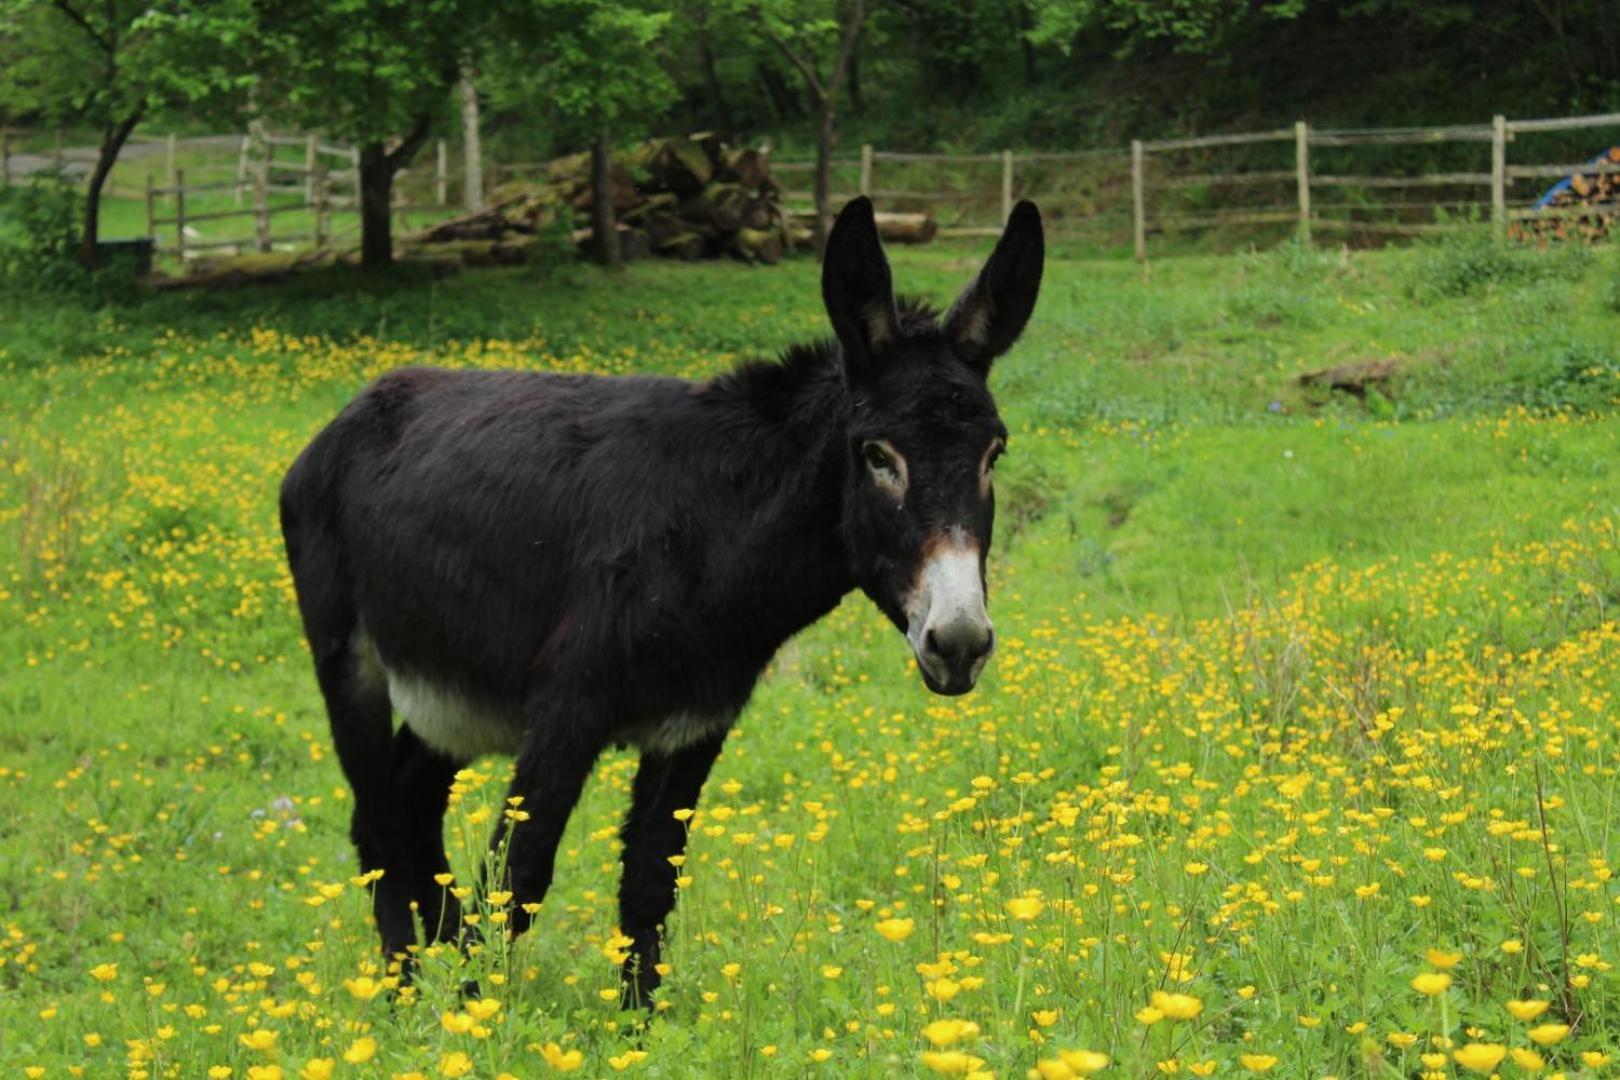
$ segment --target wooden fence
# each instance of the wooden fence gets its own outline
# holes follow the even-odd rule
[[[342,246],[359,231],[359,162],[356,148],[326,142],[313,135],[279,136],[258,127],[242,138],[234,166],[216,164],[205,167],[214,172],[234,168],[234,175],[220,180],[188,181],[186,168],[172,168],[164,185],[148,172],[144,193],[147,233],[160,253],[184,263],[210,252],[273,251],[308,246],[318,255]],[[440,212],[448,199],[447,154],[443,141],[439,142],[431,201],[412,202],[407,198],[412,172],[404,169],[395,175],[393,213]],[[197,231],[200,224],[251,220],[252,235],[206,236]],[[353,216],[342,229],[333,225],[339,215]],[[276,152],[287,147],[298,151],[294,160]],[[292,230],[275,228],[279,220],[296,222]],[[217,206],[199,211],[197,204],[206,199]],[[333,167],[327,159],[336,159],[343,167]],[[225,199],[226,209],[216,208]]]
[[[914,153],[863,147],[859,156],[833,161],[834,200],[867,193],[884,209],[932,212],[944,237],[994,235],[1019,197],[1041,202],[1051,234],[1147,256],[1149,238],[1216,230],[1248,239],[1259,233],[1292,232],[1308,243],[1317,233],[1395,237],[1445,232],[1489,220],[1500,235],[1515,221],[1577,212],[1534,209],[1533,200],[1549,182],[1571,174],[1616,170],[1581,160],[1620,141],[1620,113],[1547,119],[1494,118],[1488,123],[1421,128],[1321,129],[1302,121],[1266,131],[1132,142],[1127,147],[1066,152]],[[117,186],[130,164],[122,159],[110,193],[148,200],[149,234],[174,226],[174,252],[183,256],[212,248],[257,248],[305,240],[335,242],[330,216],[353,210],[357,150],[310,135],[275,135],[256,124],[246,135],[132,141],[130,158],[163,163],[163,184],[149,178],[144,192]],[[448,207],[465,180],[451,170],[449,146],[442,140],[395,181],[407,210]],[[231,239],[186,237],[186,229],[204,221],[230,220],[232,215],[213,206],[200,213],[185,197],[229,190],[238,215],[253,218],[252,236]],[[778,159],[772,162],[790,206],[807,207],[812,161]],[[32,158],[37,167],[44,151],[56,167],[83,168],[94,151],[38,136]],[[544,162],[493,164],[484,174],[490,184],[543,170]],[[300,209],[316,220],[297,237],[278,235],[267,224]],[[0,183],[14,182],[12,137],[0,131]],[[1609,135],[1576,154],[1580,133],[1601,131]],[[202,143],[221,153],[205,164],[194,159]]]
[[[1018,197],[1041,201],[1053,233],[1103,243],[1128,242],[1138,259],[1146,259],[1148,236],[1242,226],[1285,227],[1309,244],[1315,231],[1410,236],[1467,229],[1473,219],[1489,220],[1501,236],[1510,222],[1560,214],[1531,205],[1547,183],[1572,174],[1616,171],[1616,166],[1558,159],[1509,163],[1509,149],[1534,134],[1611,129],[1613,136],[1594,152],[1620,141],[1620,113],[1565,118],[1512,120],[1498,115],[1490,124],[1347,130],[1313,128],[1305,121],[1266,131],[1161,140],[1133,140],[1127,149],[1066,153],[910,154],[863,147],[859,157],[834,161],[835,201],[866,193],[883,209],[930,210],[941,218],[940,236],[995,235]],[[1451,143],[1476,145],[1480,159],[1477,168],[1440,170],[1420,163],[1385,162],[1381,171],[1321,170],[1327,155],[1367,147],[1432,147]],[[793,186],[784,195],[793,204],[808,205],[811,194],[797,185],[814,171],[813,161],[773,161],[773,169]],[[1221,168],[1220,156],[1236,150],[1246,154],[1242,163]],[[1287,155],[1269,163],[1263,151],[1269,148]]]

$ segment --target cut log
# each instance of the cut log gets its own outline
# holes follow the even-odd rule
[[[733,253],[746,261],[773,265],[780,261],[783,251],[782,243],[778,234],[770,231],[742,228],[731,237],[730,242]]]
[[[937,231],[937,223],[931,215],[924,213],[879,212],[874,215],[880,238],[891,243],[919,244],[931,242]],[[794,214],[796,222],[808,227],[813,226],[815,215],[813,211],[802,211]]]
[[[679,259],[689,262],[703,258],[706,253],[707,243],[703,235],[696,232],[682,231],[652,242],[652,250],[658,254]]]
[[[609,176],[614,208],[626,257],[633,258],[652,252],[683,259],[729,255],[755,262],[771,262],[807,244],[810,233],[781,206],[779,185],[770,176],[768,150],[729,148],[711,132],[651,140],[613,156]],[[496,245],[539,234],[560,220],[573,225],[591,206],[589,154],[575,154],[544,164],[533,179],[508,181],[500,186],[486,210],[435,224],[407,238],[421,250],[435,244],[468,243]],[[884,215],[886,234],[897,241],[916,242],[932,232],[932,222],[923,215]],[[500,258],[505,253],[479,248],[473,258]]]
[[[664,139],[648,160],[648,169],[660,187],[679,193],[690,193],[702,190],[712,177],[713,165],[708,155],[698,143],[687,137],[677,136]]]
[[[619,242],[622,260],[627,263],[647,256],[651,251],[646,232],[631,227],[621,222],[616,224],[615,229]],[[588,250],[592,231],[589,227],[572,231],[572,239],[576,249],[583,251]]]

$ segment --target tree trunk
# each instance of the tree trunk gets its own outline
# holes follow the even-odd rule
[[[861,88],[859,56],[857,48],[850,56],[847,76],[850,107],[855,114],[863,114],[865,110]]]
[[[819,104],[818,145],[814,185],[814,196],[816,212],[816,222],[814,240],[818,261],[824,256],[826,241],[833,219],[830,190],[830,176],[831,160],[835,138],[835,113],[836,95],[829,93],[821,96]]]
[[[623,265],[623,257],[616,229],[608,134],[604,130],[592,145],[590,169],[592,234],[591,243],[593,260],[600,265],[616,269]]]
[[[771,100],[773,108],[781,121],[791,121],[803,115],[803,107],[797,96],[778,70],[770,64],[762,62],[757,65],[758,74]]]
[[[1020,35],[1025,81],[1033,85],[1037,80],[1036,56],[1034,45],[1028,36],[1033,28],[1033,19],[1029,4],[1021,1],[1018,5]]]
[[[97,248],[99,240],[99,204],[105,182],[116,162],[122,147],[141,117],[138,111],[104,132],[96,163],[88,182],[78,257],[81,264],[88,269],[94,269],[98,265]]]
[[[459,83],[464,153],[464,207],[469,212],[476,212],[484,206],[484,185],[482,173],[479,103],[476,90],[469,71],[463,68]]]
[[[359,172],[362,266],[377,267],[391,265],[393,258],[391,207],[393,181],[397,165],[380,141],[362,145],[359,161]]]
[[[707,21],[705,16],[698,25],[697,40],[708,100],[716,130],[729,137],[732,131],[731,117],[718,73],[716,59],[708,31]]]

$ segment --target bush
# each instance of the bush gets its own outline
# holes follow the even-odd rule
[[[1476,229],[1421,245],[1415,265],[1417,276],[1411,285],[1414,294],[1448,297],[1464,297],[1549,280],[1572,280],[1587,270],[1595,258],[1587,245],[1571,243],[1540,248],[1498,242],[1488,229]]]
[[[41,275],[50,276],[60,273],[64,264],[71,265],[81,208],[81,198],[76,189],[60,180],[0,189],[0,279],[12,285],[28,285]]]
[[[14,294],[77,294],[96,304],[125,302],[140,295],[138,276],[129,260],[116,260],[92,273],[85,270],[76,259],[84,196],[76,186],[56,176],[41,182],[0,189],[0,284]]]

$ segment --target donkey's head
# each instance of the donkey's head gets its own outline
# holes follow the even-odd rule
[[[862,197],[846,205],[828,237],[822,280],[824,300],[839,341],[849,397],[848,460],[843,525],[857,583],[909,639],[927,686],[938,694],[962,694],[973,688],[996,642],[986,606],[985,561],[991,544],[994,510],[993,471],[1008,436],[987,385],[991,363],[1017,340],[1034,308],[1043,268],[1044,244],[1040,214],[1031,202],[1018,203],[988,263],[943,317],[898,307],[869,199]]]

